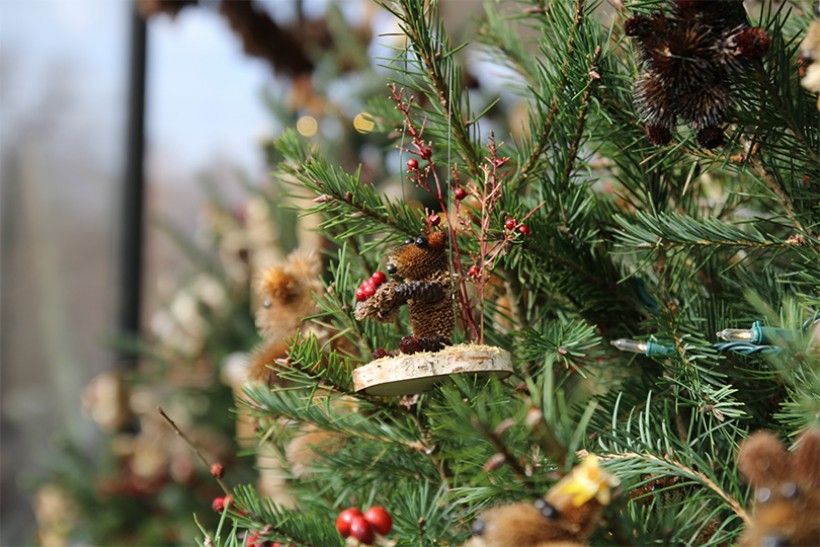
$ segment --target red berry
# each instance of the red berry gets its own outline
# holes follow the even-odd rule
[[[365,290],[361,287],[356,290],[355,295],[356,300],[360,302],[366,301],[368,297],[365,295],[364,291]]]
[[[217,478],[221,478],[223,476],[224,472],[224,468],[222,464],[220,463],[213,463],[210,469],[210,473],[213,477]]]
[[[370,279],[374,281],[374,282],[377,286],[383,283],[387,278],[386,279],[386,274],[380,271],[376,271],[371,277]]]
[[[262,538],[258,532],[254,532],[248,531],[246,535],[245,543],[245,547],[265,547],[266,541]]]
[[[476,265],[472,265],[469,269],[467,274],[471,277],[476,278],[479,276],[479,269]]]
[[[455,199],[459,201],[462,200],[467,196],[467,192],[463,188],[459,187],[455,189],[454,195]]]
[[[511,231],[515,229],[517,223],[515,219],[513,218],[509,218],[505,221],[504,225],[506,229]]]
[[[413,171],[418,169],[418,162],[415,158],[411,158],[407,160],[407,167],[409,171]]]
[[[371,297],[375,294],[376,290],[375,286],[371,284],[367,284],[369,285],[364,285],[361,289],[366,299]]]
[[[376,281],[371,278],[367,279],[361,283],[359,288],[364,289],[371,289],[375,290],[377,287]]]
[[[336,520],[336,530],[344,537],[348,537],[351,533],[351,523],[354,518],[363,516],[361,512],[358,508],[352,507],[344,510],[339,514]]]
[[[386,535],[392,528],[392,519],[387,511],[382,506],[373,506],[365,512],[364,517],[371,526],[381,535]]]
[[[220,513],[224,511],[226,506],[232,501],[232,496],[229,495],[224,497],[217,497],[213,499],[212,504],[212,509],[216,512]]]
[[[368,521],[362,516],[354,516],[350,522],[350,536],[367,545],[371,544],[375,538],[374,530]]]
[[[527,226],[523,224],[522,225],[518,227],[518,230],[521,234],[526,236],[530,234],[530,230],[528,226]]]

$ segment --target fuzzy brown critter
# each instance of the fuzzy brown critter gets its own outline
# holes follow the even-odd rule
[[[402,281],[392,281],[382,284],[371,298],[357,305],[355,316],[359,320],[369,317],[382,321],[393,320],[401,305],[407,303],[413,335],[403,338],[400,348],[403,353],[414,353],[420,351],[437,351],[450,343],[455,321],[451,296],[446,233],[433,231],[428,237],[410,238],[391,255],[387,268],[389,274],[399,277]]]
[[[741,539],[740,545],[744,547],[785,546],[820,546],[820,428],[813,428],[805,432],[798,442],[796,450],[791,455],[774,434],[764,431],[757,432],[742,443],[738,452],[738,467],[755,491],[752,518]]]
[[[761,58],[768,49],[770,40],[764,29],[748,26],[742,0],[674,0],[670,13],[657,12],[647,16],[643,15],[634,16],[626,21],[624,27],[625,34],[637,40],[642,71],[635,84],[635,98],[649,141],[658,146],[667,143],[672,139],[672,131],[679,117],[697,129],[699,143],[706,148],[715,148],[725,143],[721,125],[732,103],[732,83],[735,76],[747,61]]]
[[[270,366],[275,359],[287,357],[287,341],[299,331],[305,319],[317,311],[314,295],[322,289],[321,274],[321,263],[317,255],[296,251],[289,256],[283,263],[272,266],[263,271],[257,281],[257,293],[260,305],[256,313],[256,324],[264,340],[251,356],[249,368],[249,379],[256,381],[269,381],[271,375]]]
[[[545,496],[532,503],[519,502],[494,508],[483,513],[473,524],[473,537],[463,547],[582,547],[599,523],[603,510],[610,502],[613,488],[618,485],[618,480],[601,469],[595,456],[589,456],[549,490]]]

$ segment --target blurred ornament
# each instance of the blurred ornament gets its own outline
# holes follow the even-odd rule
[[[121,430],[131,421],[132,416],[128,408],[128,393],[121,372],[109,371],[98,375],[86,387],[82,396],[83,409],[88,416],[97,423],[100,428],[107,433],[113,433]]]
[[[70,534],[73,528],[77,512],[77,508],[72,500],[62,488],[54,484],[46,484],[39,488],[34,497],[34,511],[38,526],[38,534],[39,544],[43,547],[63,547],[69,545]]]

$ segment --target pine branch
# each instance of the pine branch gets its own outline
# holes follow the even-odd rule
[[[564,170],[556,185],[558,193],[565,191],[569,183],[574,167],[576,158],[583,136],[592,94],[600,77],[596,70],[597,64],[601,54],[601,47],[597,46],[588,64],[590,68],[589,73],[589,79],[586,87],[581,97],[578,117],[574,133],[570,139],[569,148],[565,162]]]
[[[738,501],[730,495],[717,484],[704,474],[668,456],[662,458],[651,454],[642,454],[634,452],[622,452],[624,453],[606,454],[600,456],[603,461],[635,460],[657,464],[660,469],[667,470],[673,470],[676,474],[693,479],[712,491],[725,501],[735,514],[747,525],[751,522],[751,518]]]
[[[725,249],[733,252],[738,249],[779,251],[820,245],[820,241],[804,237],[790,237],[785,239],[761,232],[751,224],[744,231],[738,225],[712,218],[699,219],[679,214],[660,213],[653,215],[638,211],[633,218],[618,216],[614,218],[620,227],[616,232],[621,246],[636,249],[651,249],[658,250],[678,247],[686,249],[699,247]]]
[[[531,143],[531,151],[527,158],[510,184],[513,192],[526,183],[538,161],[546,149],[556,116],[560,106],[561,93],[567,84],[572,60],[574,59],[577,38],[584,20],[584,6],[585,0],[575,0],[574,6],[573,25],[568,34],[564,59],[560,69],[560,75],[553,91],[548,110],[534,143]]]
[[[468,125],[461,110],[460,76],[453,57],[457,50],[450,47],[445,29],[431,4],[414,0],[397,0],[395,9],[392,5],[382,5],[400,19],[402,29],[412,44],[414,53],[418,56],[424,69],[422,77],[427,80],[435,100],[439,113],[446,121],[446,127],[451,133],[465,163],[468,172],[473,178],[481,179],[481,158],[475,145],[467,130]]]

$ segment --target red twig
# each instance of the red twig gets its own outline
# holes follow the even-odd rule
[[[414,100],[412,96],[405,100],[404,91],[398,89],[395,84],[390,84],[391,97],[404,119],[406,131],[412,139],[409,146],[402,148],[403,152],[417,156],[425,165],[417,164],[416,168],[409,168],[410,178],[416,186],[434,194],[439,202],[439,206],[442,212],[449,211],[438,174],[437,165],[433,157],[432,142],[423,140],[423,133],[426,121],[422,123],[421,127],[417,128],[410,116],[410,103]],[[449,240],[451,248],[451,263],[456,279],[457,297],[461,316],[463,322],[469,330],[473,340],[482,340],[473,314],[466,283],[456,231],[452,215],[448,213],[446,218]],[[453,189],[457,180],[457,168],[453,168]],[[459,202],[455,200],[455,218],[458,219]],[[430,186],[431,179],[434,184],[434,189]],[[431,224],[428,214],[428,229]]]
[[[432,142],[423,140],[424,122],[419,129],[414,123],[410,115],[410,107],[413,97],[405,99],[404,92],[391,83],[391,96],[403,118],[407,133],[411,138],[411,142],[400,150],[418,158],[408,161],[409,176],[416,186],[436,195],[441,211],[447,211],[447,225],[452,252],[451,263],[456,279],[456,289],[462,321],[470,331],[472,339],[482,343],[484,339],[485,307],[485,290],[490,278],[489,274],[498,259],[509,247],[512,241],[519,237],[522,224],[542,207],[543,202],[531,210],[510,230],[503,230],[500,241],[495,234],[496,230],[492,224],[497,206],[503,195],[505,180],[501,169],[511,158],[499,155],[499,146],[492,135],[487,145],[488,153],[481,167],[485,179],[480,187],[471,181],[467,193],[478,197],[480,204],[480,216],[477,233],[475,225],[461,218],[461,200],[455,198],[453,210],[451,214],[443,194],[436,163],[433,158]],[[457,236],[456,223],[461,223],[464,231],[470,232],[477,238],[479,245],[478,257],[465,276]],[[472,278],[477,288],[479,319],[477,324],[467,286],[468,278]],[[450,192],[462,187],[459,179],[457,165],[453,165]],[[436,216],[427,213],[428,230],[433,228]]]

